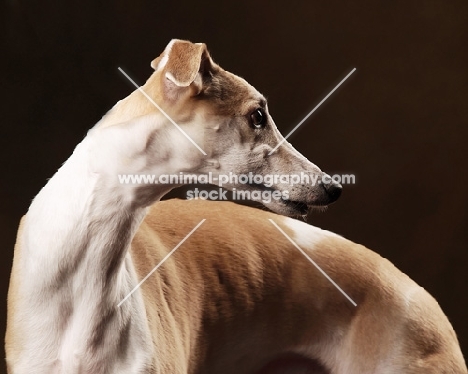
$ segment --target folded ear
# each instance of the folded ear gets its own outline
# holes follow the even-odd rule
[[[162,70],[165,80],[164,85],[167,86],[165,91],[170,96],[177,91],[190,86],[193,90],[192,94],[196,95],[202,90],[202,75],[214,65],[204,43],[193,43],[186,41],[174,39],[168,45],[163,53],[159,57],[152,61],[151,66],[157,71]]]

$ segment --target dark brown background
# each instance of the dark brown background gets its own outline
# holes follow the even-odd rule
[[[4,322],[5,301],[17,224],[33,197],[68,156],[90,127],[118,100],[130,93],[132,87],[116,69],[120,65],[141,84],[151,72],[149,62],[160,53],[172,37],[207,43],[216,61],[225,68],[244,77],[268,97],[271,111],[280,129],[286,133],[355,66],[358,71],[289,139],[304,155],[330,173],[341,172],[357,174],[357,185],[345,186],[342,198],[325,213],[314,214],[309,221],[366,245],[392,261],[436,297],[457,330],[465,355],[468,351],[467,292],[468,238],[466,153],[468,81],[467,69],[468,5],[467,1],[315,2],[293,2],[280,6],[268,2],[238,1],[229,5],[206,1],[165,3],[154,1],[133,1],[97,2],[93,1],[45,3],[12,0],[4,2],[1,69],[2,92],[0,224],[3,257],[0,283],[1,315]]]

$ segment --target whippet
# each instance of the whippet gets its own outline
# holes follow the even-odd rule
[[[348,373],[468,373],[454,331],[435,300],[386,260],[358,244],[293,219],[230,203],[191,201],[155,202],[178,184],[120,184],[117,175],[131,174],[211,173],[218,176],[224,173],[288,174],[295,171],[322,177],[322,171],[285,142],[274,153],[270,153],[282,138],[269,114],[265,98],[242,79],[218,67],[209,56],[205,45],[174,40],[152,64],[155,71],[143,87],[136,91],[115,105],[78,145],[72,155],[41,190],[20,223],[9,290],[6,347],[8,371],[13,374],[88,373],[308,373],[313,372]],[[275,212],[290,216],[303,215],[309,207],[327,205],[338,198],[341,187],[335,183],[291,186],[278,181],[267,190],[288,193],[288,198],[273,199],[266,205]],[[324,277],[316,271],[285,235],[317,262],[357,303],[355,307]],[[165,263],[138,287],[139,282],[203,219],[207,219]],[[239,187],[255,190],[261,186],[247,183]]]

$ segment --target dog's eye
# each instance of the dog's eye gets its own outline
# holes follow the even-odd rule
[[[252,112],[250,116],[251,124],[254,128],[259,129],[265,127],[267,117],[263,109],[262,108],[258,108]]]

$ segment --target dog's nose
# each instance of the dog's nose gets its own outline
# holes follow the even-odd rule
[[[330,200],[330,203],[336,201],[340,196],[342,191],[342,187],[341,184],[334,181],[329,181],[328,183],[324,183],[323,185]]]

